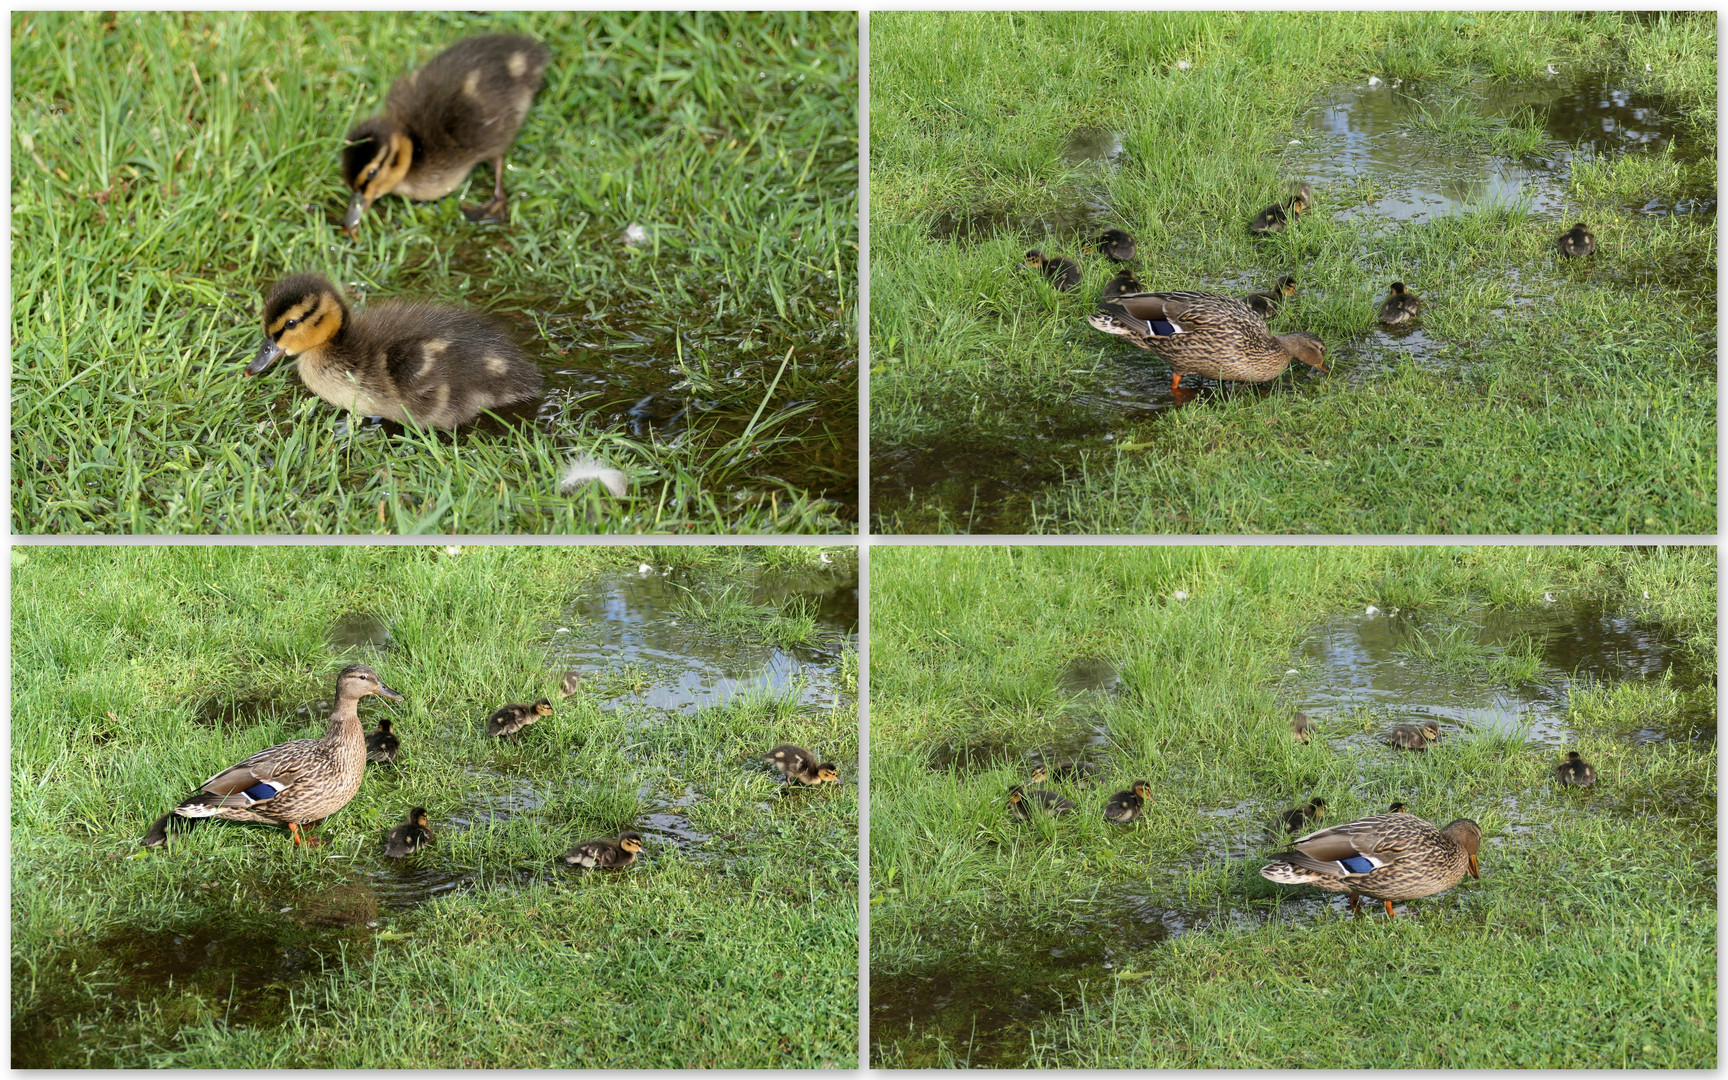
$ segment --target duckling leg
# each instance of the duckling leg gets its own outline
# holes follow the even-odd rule
[[[507,221],[507,199],[502,182],[504,157],[500,155],[492,160],[495,176],[495,187],[492,199],[486,203],[476,207],[463,207],[463,212],[469,221],[474,222],[488,221],[503,222]]]

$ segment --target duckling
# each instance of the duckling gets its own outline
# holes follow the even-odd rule
[[[1556,243],[1562,257],[1581,257],[1590,255],[1594,252],[1596,245],[1595,237],[1583,222],[1579,222],[1558,237]]]
[[[1296,712],[1292,718],[1290,725],[1294,741],[1305,744],[1309,742],[1316,725],[1304,712]]]
[[[1563,786],[1587,787],[1594,784],[1596,777],[1594,768],[1576,751],[1572,751],[1567,754],[1567,759],[1555,767],[1557,781]]]
[[[1296,290],[1296,283],[1293,276],[1286,275],[1280,278],[1272,291],[1265,293],[1252,293],[1243,298],[1246,303],[1265,319],[1270,319],[1276,312],[1277,308],[1284,298],[1294,294]]]
[[[537,397],[541,388],[541,373],[504,331],[479,314],[457,308],[398,301],[380,302],[353,316],[337,289],[323,276],[299,273],[279,281],[266,298],[263,321],[266,339],[244,375],[257,376],[283,355],[297,356],[300,379],[319,397],[338,408],[427,427],[453,429],[476,418],[480,412]]]
[[[1393,746],[1401,749],[1417,751],[1426,751],[1428,743],[1439,739],[1439,728],[1435,721],[1430,720],[1418,725],[1411,724],[1397,725],[1391,731],[1390,740]]]
[[[486,35],[463,40],[392,84],[381,114],[350,129],[342,156],[343,179],[353,194],[342,224],[344,232],[354,235],[363,211],[387,192],[418,201],[440,200],[464,184],[474,166],[490,160],[496,180],[492,199],[479,207],[462,207],[470,221],[502,221],[506,218],[507,201],[502,182],[505,156],[540,85],[550,57],[546,49],[531,38],[508,35]]]
[[[386,839],[385,855],[390,858],[401,858],[416,852],[422,847],[434,843],[436,838],[428,823],[428,813],[425,807],[415,807],[409,813],[405,823],[392,829]]]
[[[1303,181],[1294,187],[1292,197],[1285,202],[1271,204],[1251,221],[1248,231],[1256,233],[1282,232],[1307,209],[1311,196],[1311,186]]]
[[[1109,229],[1104,232],[1097,242],[1097,250],[1113,262],[1122,263],[1130,261],[1136,256],[1136,241],[1124,231],[1117,229]]]
[[[393,733],[391,719],[380,717],[378,729],[366,736],[366,759],[370,762],[394,764],[399,747],[399,739]]]
[[[560,856],[565,863],[590,868],[620,869],[633,864],[643,847],[642,837],[637,832],[627,831],[621,834],[617,841],[602,839],[587,840],[577,844]]]
[[[1109,303],[1126,294],[1143,291],[1143,287],[1135,277],[1132,270],[1124,268],[1105,284],[1101,297],[1101,303]]]
[[[1318,822],[1323,819],[1326,802],[1323,798],[1314,797],[1307,806],[1300,806],[1282,813],[1281,819],[1287,832],[1296,833],[1302,830],[1309,821]]]
[[[1390,804],[1388,813],[1403,813],[1408,812],[1405,803],[1401,801],[1396,801]]]
[[[578,672],[571,670],[564,675],[560,685],[561,698],[569,698],[577,693],[582,677]]]
[[[821,762],[819,757],[812,752],[793,744],[783,744],[772,749],[763,759],[771,764],[786,777],[788,783],[794,781],[809,786],[831,783],[839,784],[837,764],[829,762]]]
[[[1071,811],[1075,808],[1072,802],[1052,792],[1041,790],[1026,791],[1019,785],[1014,785],[1008,791],[1007,802],[1010,815],[1021,821],[1030,821],[1033,809],[1043,816],[1051,816]]]
[[[513,743],[519,742],[519,732],[554,711],[549,699],[542,698],[531,704],[509,704],[499,708],[487,720],[488,734],[493,737],[509,736]]]
[[[1081,284],[1081,272],[1077,264],[1073,260],[1059,256],[1045,256],[1039,249],[1031,249],[1025,255],[1025,265],[1041,270],[1055,288],[1068,292]]]
[[[1139,817],[1146,801],[1150,796],[1150,784],[1142,780],[1136,780],[1131,786],[1130,790],[1117,792],[1107,801],[1103,810],[1103,816],[1106,821],[1122,824],[1130,823]]]
[[[1408,292],[1404,283],[1396,281],[1390,285],[1390,294],[1381,307],[1378,317],[1379,321],[1386,325],[1397,325],[1418,316],[1421,301],[1415,294]]]

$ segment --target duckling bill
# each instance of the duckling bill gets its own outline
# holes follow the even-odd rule
[[[357,125],[349,132],[342,156],[343,178],[353,194],[343,221],[344,232],[353,235],[365,210],[386,193],[424,202],[443,198],[465,183],[473,166],[488,161],[493,165],[495,186],[492,199],[481,206],[462,208],[470,221],[503,220],[508,205],[502,181],[505,156],[541,84],[550,57],[545,48],[531,38],[508,35],[486,35],[463,40],[391,84],[382,114]]]
[[[265,341],[244,374],[259,375],[284,355],[295,356],[302,381],[314,394],[338,408],[426,427],[454,429],[475,419],[480,412],[531,399],[540,394],[542,374],[508,335],[489,320],[471,311],[416,302],[383,301],[353,315],[334,284],[316,274],[297,274],[281,280],[269,293],[264,306]]]

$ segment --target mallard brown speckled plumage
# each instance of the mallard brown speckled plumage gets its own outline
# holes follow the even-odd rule
[[[337,703],[324,736],[317,739],[299,739],[267,748],[205,781],[200,788],[155,822],[140,843],[148,847],[164,844],[170,826],[186,826],[211,817],[246,822],[286,825],[295,844],[317,845],[323,841],[302,833],[302,826],[322,821],[345,806],[357,792],[363,777],[366,759],[365,734],[357,713],[358,700],[374,693],[399,702],[403,697],[383,684],[371,667],[355,663],[343,669],[336,678]]]
[[[415,807],[410,811],[404,824],[397,826],[391,830],[386,839],[385,856],[392,858],[403,858],[434,842],[437,837],[429,825],[428,811],[423,807]]]
[[[1455,886],[1466,873],[1479,878],[1480,826],[1470,819],[1457,819],[1442,829],[1410,813],[1390,813],[1362,819],[1302,836],[1260,871],[1266,879],[1285,884],[1307,884],[1349,894],[1352,910],[1359,910],[1359,895],[1385,901],[1388,916],[1393,916],[1392,902],[1427,897]]]
[[[1172,390],[1178,389],[1182,375],[1190,372],[1215,379],[1263,383],[1281,375],[1295,359],[1326,373],[1323,342],[1313,333],[1299,332],[1271,335],[1264,320],[1245,303],[1232,297],[1202,292],[1178,291],[1165,293],[1137,293],[1120,296],[1088,320],[1095,329],[1121,338],[1164,359],[1172,368]]]
[[[637,832],[625,831],[616,841],[605,839],[596,839],[579,842],[560,856],[565,863],[589,868],[616,869],[626,867],[634,863],[643,846],[642,837]]]
[[[1034,811],[1041,816],[1051,816],[1072,811],[1075,804],[1053,792],[1040,789],[1027,791],[1021,785],[1014,785],[1008,790],[1007,803],[1010,814],[1019,821],[1030,821]]]
[[[1557,781],[1564,786],[1573,786],[1586,787],[1594,784],[1596,777],[1595,769],[1576,751],[1569,751],[1566,759],[1555,767]]]

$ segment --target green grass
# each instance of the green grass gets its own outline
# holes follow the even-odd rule
[[[1046,1068],[1537,1067],[1715,1066],[1716,774],[1715,760],[1716,560],[1714,548],[886,548],[871,563],[871,980],[878,1007],[933,999],[929,979],[951,979],[976,991],[914,1029],[872,1025],[872,1061],[883,1067],[971,1063]],[[1326,685],[1296,649],[1319,621],[1372,604],[1442,622],[1543,607],[1545,592],[1621,617],[1661,622],[1689,676],[1572,684],[1564,723],[1602,779],[1591,794],[1557,790],[1550,771],[1561,754],[1506,731],[1453,732],[1425,755],[1401,754],[1356,732],[1385,730],[1385,715],[1323,714],[1315,743],[1297,746],[1287,731],[1293,692]],[[1274,813],[1324,794],[1333,824],[1380,811],[1394,798],[1434,821],[1470,816],[1484,825],[1483,877],[1386,916],[1349,917],[1330,894],[1273,885],[1257,872],[1276,844]],[[1096,722],[1109,732],[1098,787],[1074,791],[1082,810],[1057,822],[1015,825],[1001,802],[1030,759]],[[1155,791],[1142,822],[1126,830],[1103,822],[1098,804],[1137,777]],[[1121,676],[1116,694],[1073,697],[1061,689],[1068,666],[1100,659]],[[1446,648],[1461,684],[1475,684],[1523,649]],[[929,751],[942,743],[1003,748],[998,764],[935,769]],[[974,1017],[1042,1001],[1005,1036]],[[1646,726],[1674,736],[1653,744],[1632,738]]]
[[[12,20],[13,400],[14,531],[50,533],[267,533],[850,532],[857,502],[857,22],[854,13],[696,14],[246,13],[21,13]],[[244,380],[239,370],[260,342],[262,293],[286,272],[316,270],[373,298],[413,297],[465,305],[497,315],[550,376],[539,422],[483,423],[450,437],[358,428],[283,372]],[[376,111],[390,82],[460,37],[494,30],[528,33],[547,43],[554,61],[507,162],[512,225],[471,227],[456,207],[491,190],[489,168],[455,197],[427,205],[387,197],[367,213],[356,243],[335,229],[346,200],[337,155],[349,126]],[[557,491],[563,464],[580,452],[609,459],[633,479],[627,499]],[[634,424],[629,410],[651,394],[653,424]],[[649,233],[639,248],[622,240],[632,223]],[[689,421],[667,422],[688,403]]]
[[[558,696],[557,642],[603,630],[572,604],[592,586],[651,564],[703,598],[771,580],[857,574],[851,549],[785,548],[439,548],[13,548],[12,955],[14,1065],[105,1067],[850,1067],[857,1058],[857,786],[781,795],[777,778],[755,758],[781,740],[814,745],[857,777],[856,663],[850,652],[833,675],[843,703],[828,710],[764,689],[682,713],[601,701],[670,676],[650,656],[694,635],[712,655],[748,657],[765,644],[812,637],[800,602],[752,603],[746,618],[719,620],[688,607],[665,606],[643,625],[651,655],[586,671],[582,690],[510,746],[484,737],[481,721],[501,702]],[[321,828],[329,847],[295,851],[282,830],[210,821],[148,852],[136,844],[151,820],[211,773],[274,742],[321,733],[332,672],[355,657],[372,663],[405,703],[362,702],[365,723],[390,714],[404,745],[399,769],[371,766],[356,798]],[[553,862],[573,842],[635,826],[647,834],[646,864],[615,875],[568,872]],[[439,841],[401,867],[381,857],[381,837],[415,803],[428,806]],[[339,652],[327,640],[335,620],[360,611],[389,627],[386,648]],[[710,839],[676,845],[647,815],[671,813]],[[390,903],[403,886],[464,882],[408,907]]]
[[[1615,13],[907,13],[872,19],[871,343],[874,528],[887,532],[1239,533],[1710,533],[1716,516],[1715,215],[1644,216],[1640,206],[1715,194],[1715,21],[1705,18],[1640,19]],[[1478,195],[1455,214],[1418,224],[1351,212],[1389,193],[1379,173],[1316,186],[1316,209],[1283,236],[1250,238],[1244,223],[1295,179],[1287,154],[1318,92],[1377,74],[1426,102],[1409,124],[1427,163],[1445,157],[1456,185],[1532,151],[1553,156],[1538,109],[1485,110],[1483,87],[1505,98],[1542,85],[1551,62],[1572,78],[1594,72],[1683,118],[1681,149],[1571,158],[1563,211],[1535,214],[1527,204]],[[1287,375],[1271,394],[1211,394],[1178,409],[1128,414],[1112,402],[1163,393],[1168,367],[1084,325],[1110,269],[1084,256],[1085,283],[1061,294],[1019,264],[1033,245],[1079,255],[1076,208],[1094,204],[1138,239],[1145,286],[1246,292],[1294,271],[1300,289],[1274,330],[1310,329],[1326,341],[1335,376]],[[1424,355],[1380,341],[1373,317],[1392,279],[1407,280],[1423,299]],[[1557,265],[1552,238],[1580,216],[1598,232],[1602,254],[1586,266]],[[1119,168],[1064,157],[1074,132],[1115,131],[1125,151]],[[938,239],[956,218],[977,228],[959,239]]]

